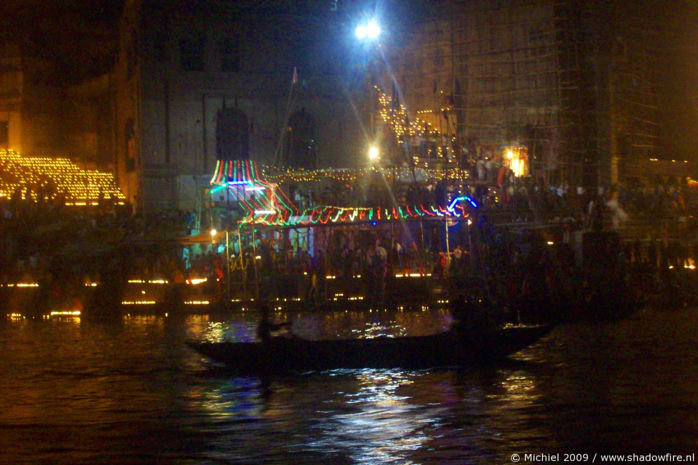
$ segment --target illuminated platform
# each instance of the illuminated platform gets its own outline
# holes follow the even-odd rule
[[[41,156],[24,156],[14,151],[0,150],[0,197],[11,198],[16,191],[20,192],[23,200],[27,194],[27,187],[31,187],[30,195],[35,201],[39,190],[43,191],[45,195],[50,196],[61,195],[65,196],[65,204],[74,206],[97,205],[100,197],[108,200],[114,198],[119,204],[123,204],[126,200],[124,195],[117,186],[112,173],[95,170],[82,169],[68,158]]]

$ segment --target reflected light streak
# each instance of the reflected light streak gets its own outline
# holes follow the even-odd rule
[[[242,321],[230,323],[226,322],[210,321],[200,338],[206,342],[222,342],[226,341],[241,342],[252,342],[255,337],[255,332],[256,324],[248,324]]]
[[[258,401],[260,396],[259,389],[259,380],[255,377],[235,377],[228,382],[220,386],[219,388],[202,393],[201,405],[210,417],[219,422],[232,419],[236,421],[245,420],[260,419],[263,411],[263,406]]]
[[[359,391],[353,394],[343,394],[343,398],[337,401],[352,405],[354,413],[334,415],[322,429],[324,433],[319,439],[308,444],[314,448],[323,449],[343,447],[352,458],[354,463],[414,463],[408,459],[415,450],[422,448],[429,438],[424,432],[429,426],[438,422],[429,411],[408,403],[410,397],[397,394],[398,389],[413,383],[410,373],[400,370],[361,370],[356,374],[359,385]]]
[[[535,391],[536,386],[534,381],[530,378],[516,373],[512,373],[501,383],[506,392],[506,400],[513,402],[520,402],[528,404],[535,401],[539,396]]]
[[[131,284],[167,284],[170,282],[167,280],[161,279],[151,280],[131,279],[127,281],[127,282]]]
[[[82,311],[78,310],[73,310],[71,311],[52,311],[50,312],[50,316],[80,316]]]

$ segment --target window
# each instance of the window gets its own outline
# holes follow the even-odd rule
[[[204,71],[204,39],[201,37],[185,39],[180,41],[180,55],[182,68],[186,71]]]
[[[127,78],[130,79],[133,75],[136,69],[138,58],[139,44],[139,40],[137,32],[135,28],[128,28],[126,36],[127,43],[126,44],[126,52]]]
[[[284,140],[284,146],[283,161],[286,166],[301,167],[310,169],[314,169],[317,164],[317,160],[315,136],[315,125],[314,118],[303,108],[299,111],[293,113],[289,119]]]
[[[249,129],[247,116],[240,110],[233,108],[224,108],[219,110],[217,114],[216,131],[216,147],[218,160],[245,160],[249,159]]]
[[[224,38],[219,40],[217,45],[220,64],[220,71],[227,72],[240,71],[240,48],[238,38]]]
[[[443,55],[441,50],[438,50],[436,55],[434,57],[434,65],[437,69],[444,66],[444,55]]]
[[[9,141],[9,121],[0,121],[0,149],[8,149]]]
[[[537,26],[532,28],[531,28],[529,32],[529,41],[532,42],[540,42],[546,39],[546,34],[545,30],[543,26]]]
[[[126,154],[125,161],[125,169],[127,172],[131,172],[135,171],[135,167],[136,148],[135,126],[133,118],[129,118],[125,125],[125,129],[124,133],[125,141]]]
[[[167,62],[169,59],[168,50],[168,46],[169,36],[167,30],[160,30],[155,32],[154,41],[154,53],[155,59],[159,62]]]

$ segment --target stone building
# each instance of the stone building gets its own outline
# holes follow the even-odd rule
[[[106,73],[95,77],[83,80],[66,88],[61,123],[66,151],[69,155],[81,164],[91,168],[113,171],[115,164],[116,133],[115,128],[115,85],[113,73]]]
[[[44,33],[41,46],[33,39],[15,46],[0,37],[0,148],[73,156],[86,164],[113,169],[124,193],[136,207],[193,208],[200,204],[217,159],[252,159],[260,163],[306,167],[346,167],[366,163],[366,149],[374,129],[381,138],[388,132],[376,127],[372,83],[404,104],[412,121],[419,119],[431,125],[444,147],[454,141],[457,152],[436,147],[441,156],[481,155],[499,157],[512,153],[527,161],[527,173],[552,184],[604,186],[644,177],[646,167],[665,166],[652,160],[680,160],[685,169],[692,165],[696,145],[695,48],[691,25],[698,14],[688,1],[678,0],[665,9],[661,2],[545,0],[443,0],[436,2],[382,2],[378,14],[390,32],[378,47],[358,47],[352,35],[360,1],[308,1],[125,0],[117,29],[73,31],[63,39],[58,67],[46,45],[55,37]],[[60,28],[81,28],[84,21],[63,18]]]
[[[55,72],[51,61],[29,56],[17,44],[5,44],[0,51],[0,149],[7,149],[27,153],[45,152],[51,150],[60,143],[58,127],[63,93],[63,89],[55,85]]]
[[[67,156],[85,167],[105,169],[113,169],[114,155],[114,91],[112,77],[110,73],[72,83],[61,79],[54,62],[46,58],[37,57],[15,44],[8,44],[0,48],[0,150],[8,149],[27,155]]]
[[[122,190],[135,205],[150,208],[195,208],[214,170],[217,159],[252,159],[260,163],[272,163],[311,167],[352,165],[365,144],[352,103],[352,96],[363,91],[363,76],[358,68],[350,66],[345,45],[339,38],[344,31],[333,2],[228,2],[209,0],[194,3],[183,1],[166,2],[126,0],[120,24],[119,55],[115,66],[117,174]]]

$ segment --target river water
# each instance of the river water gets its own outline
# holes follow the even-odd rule
[[[256,377],[237,377],[208,363],[185,346],[184,340],[252,340],[256,315],[250,313],[222,316],[197,315],[182,317],[127,316],[118,322],[92,323],[73,317],[0,320],[0,463],[5,464],[425,464],[511,463],[511,454],[536,453],[665,453],[688,454],[698,452],[698,308],[676,311],[644,310],[626,320],[612,323],[561,325],[537,344],[496,365],[432,370],[341,370],[280,377],[263,384]],[[440,331],[450,323],[446,311],[431,311],[276,315],[293,320],[296,333],[310,337],[367,337],[382,334],[427,334]]]

